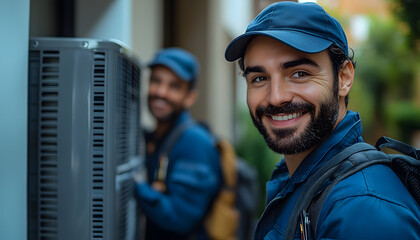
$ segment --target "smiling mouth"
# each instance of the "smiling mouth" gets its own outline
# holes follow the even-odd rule
[[[303,115],[303,112],[298,112],[300,113],[287,114],[281,115],[279,115],[269,116],[273,119],[271,120],[278,121],[286,121],[294,119],[299,117]]]
[[[163,98],[152,96],[154,97],[149,97],[149,104],[155,107],[161,108],[163,107],[172,106],[171,102],[170,102],[167,100]]]

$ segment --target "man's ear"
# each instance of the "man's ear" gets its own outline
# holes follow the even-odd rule
[[[197,95],[197,90],[193,89],[189,91],[187,95],[185,100],[184,101],[184,107],[185,109],[189,109],[195,102],[197,98],[198,94]]]
[[[354,67],[351,61],[346,60],[343,64],[339,72],[339,87],[338,92],[339,96],[345,98],[343,97],[347,96],[352,86],[354,79]]]

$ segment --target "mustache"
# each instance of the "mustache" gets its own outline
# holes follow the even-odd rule
[[[311,104],[307,103],[287,103],[280,106],[275,106],[271,105],[265,106],[261,106],[261,105],[256,108],[256,116],[260,122],[263,115],[270,115],[285,114],[289,114],[298,112],[302,112],[304,113],[309,112],[313,114],[315,113],[315,106]]]
[[[149,101],[154,100],[159,100],[163,101],[172,106],[174,106],[173,102],[172,102],[165,98],[160,97],[153,95],[149,95],[148,99]]]

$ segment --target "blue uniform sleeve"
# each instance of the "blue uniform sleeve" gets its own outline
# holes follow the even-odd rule
[[[356,196],[343,199],[335,203],[333,208],[327,214],[323,219],[319,218],[317,233],[317,239],[371,239],[392,240],[397,239],[401,240],[406,239],[420,239],[420,224],[419,220],[412,211],[398,204],[373,196]]]
[[[395,174],[388,167],[377,165],[368,168],[358,173],[339,183],[333,190],[327,198],[321,211],[317,225],[317,239],[373,239],[390,240],[397,239],[401,240],[406,239],[420,240],[420,209],[418,205],[408,192]]]
[[[193,229],[201,220],[205,214],[212,200],[220,187],[221,181],[219,157],[218,153],[212,142],[205,139],[199,136],[188,135],[188,131],[186,136],[182,136],[170,156],[175,159],[170,172],[167,177],[167,191],[163,193],[156,191],[147,183],[137,184],[136,189],[141,209],[146,213],[148,219],[162,228],[182,234],[187,233]]]

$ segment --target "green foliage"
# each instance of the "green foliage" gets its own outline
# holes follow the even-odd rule
[[[407,125],[401,125],[402,122],[409,122],[418,121],[416,114],[402,114],[401,110],[407,108],[402,105],[407,105],[412,113],[419,110],[412,104],[408,106],[415,93],[415,82],[416,70],[418,66],[418,57],[410,47],[406,40],[406,34],[396,22],[392,20],[383,20],[371,17],[370,22],[370,31],[368,40],[356,50],[356,54],[355,59],[357,63],[355,83],[360,86],[356,89],[356,95],[352,93],[352,101],[356,100],[355,106],[361,107],[363,110],[362,119],[366,118],[364,124],[364,128],[368,135],[368,139],[374,140],[381,135],[386,135],[395,137],[399,136],[403,137],[403,140],[408,142],[410,138],[407,134],[412,132],[415,128],[407,129]],[[410,126],[415,127],[412,123]],[[366,103],[370,100],[370,104]],[[397,111],[394,109],[401,109]]]
[[[418,0],[391,0],[393,10],[396,16],[408,25],[410,32],[409,31],[410,42],[413,43],[416,39],[420,39],[420,16],[419,12],[420,6],[420,1]]]
[[[349,102],[348,109],[359,112],[361,116],[362,125],[364,130],[363,130],[365,141],[370,142],[376,141],[372,135],[371,130],[374,124],[374,117],[372,113],[373,111],[373,96],[367,89],[361,81],[364,79],[356,78],[354,81],[352,88],[349,95]]]
[[[260,197],[260,201],[259,214],[264,210],[265,204],[266,195],[265,186],[266,182],[270,179],[272,172],[275,168],[275,165],[282,159],[281,155],[275,153],[268,148],[263,138],[253,124],[249,113],[247,108],[239,109],[241,136],[240,139],[236,145],[236,151],[239,156],[256,169],[258,175],[259,183],[259,187],[261,192]]]
[[[384,94],[394,98],[411,98],[413,94],[413,88],[406,88],[413,85],[415,62],[415,56],[412,51],[408,46],[406,40],[405,35],[398,27],[394,21],[387,21],[371,18],[371,28],[368,41],[359,49],[360,53],[356,58],[358,68],[356,72],[358,77],[362,78],[364,84],[368,87],[370,91],[380,91]]]
[[[405,101],[397,101],[390,104],[389,105],[386,112],[386,118],[389,119],[388,125],[390,130],[397,139],[410,139],[412,133],[414,129],[420,129],[420,109],[413,102]]]

